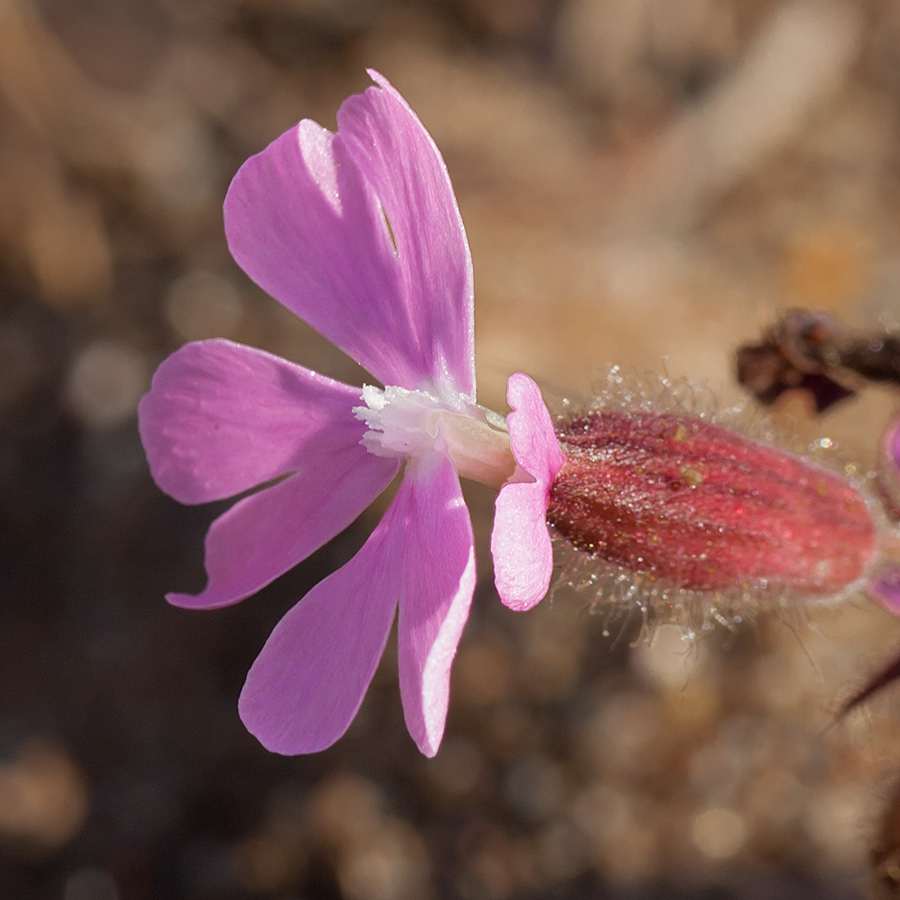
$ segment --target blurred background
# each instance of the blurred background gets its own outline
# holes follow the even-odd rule
[[[378,509],[257,597],[218,613],[170,609],[163,592],[202,588],[202,535],[220,507],[182,508],[151,483],[136,431],[135,407],[159,361],[185,341],[219,335],[262,347],[343,380],[360,379],[352,364],[250,283],[228,257],[221,226],[221,200],[238,165],[304,116],[332,127],[340,100],[367,85],[366,66],[382,71],[408,99],[445,154],[471,241],[476,278],[480,402],[503,411],[506,375],[521,368],[541,380],[549,397],[588,396],[609,367],[688,378],[733,404],[733,351],[791,305],[828,310],[869,329],[900,322],[900,4],[886,0],[0,0],[0,897],[12,900],[487,900],[571,898],[854,898],[898,895],[900,691],[839,722],[834,711],[900,644],[900,624],[865,600],[686,642],[676,626],[658,627],[650,644],[638,640],[639,622],[612,629],[589,611],[590,597],[560,594],[528,615],[508,612],[496,601],[489,566],[490,491],[470,490],[482,571],[474,609],[456,661],[446,739],[434,761],[421,758],[405,731],[390,648],[356,723],[334,748],[308,759],[270,756],[240,726],[235,704],[246,671],[276,621],[307,589],[353,554],[377,519]],[[828,436],[866,472],[898,398],[874,389],[816,420],[804,398],[784,398],[774,418],[799,445]]]

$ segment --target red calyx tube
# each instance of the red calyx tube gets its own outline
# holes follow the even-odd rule
[[[675,587],[696,591],[787,590],[819,598],[839,594],[863,577],[876,551],[876,528],[864,494],[842,476],[811,461],[694,416],[595,409],[557,427],[557,434],[566,462],[551,490],[547,521],[578,550],[632,571],[665,580]]]

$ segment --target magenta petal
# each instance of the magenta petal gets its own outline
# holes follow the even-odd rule
[[[185,345],[162,363],[155,374],[150,392],[143,398],[139,410],[140,432],[154,479],[164,491],[183,503],[201,503],[234,495],[291,472],[310,470],[317,479],[320,462],[330,457],[333,447],[342,449],[358,445],[366,427],[352,416],[352,407],[360,405],[360,389],[337,382],[259,350],[223,340],[213,340]],[[366,454],[361,447],[355,452],[361,460]]]
[[[339,131],[336,135],[306,119],[244,164],[231,184],[225,203],[226,232],[233,257],[251,278],[385,383],[406,387],[456,391],[474,398],[473,292],[471,258],[446,167],[433,141],[407,104],[385,80],[372,73],[379,85],[346,100],[338,114]]]
[[[316,587],[279,622],[248,674],[239,704],[242,720],[268,749],[285,754],[311,753],[333,744],[346,730],[357,711],[384,649],[396,605],[400,601],[401,687],[410,662],[416,671],[406,676],[414,695],[403,700],[409,723],[411,709],[428,711],[412,718],[432,724],[437,713],[442,727],[447,702],[446,675],[471,599],[475,580],[471,529],[453,465],[447,457],[431,465],[411,460],[410,468],[384,518],[354,558]],[[439,730],[435,740],[426,744],[433,754],[441,737]]]
[[[212,523],[205,540],[205,564],[209,579],[207,587],[200,595],[168,594],[168,602],[181,607],[211,609],[233,604],[251,595],[300,562],[349,525],[389,483],[400,467],[397,460],[373,456],[358,445],[340,447],[330,446],[313,461],[307,478],[299,474],[239,501]]]
[[[882,451],[883,455],[895,469],[900,470],[900,417],[889,426],[882,438]]]
[[[894,565],[888,565],[878,570],[869,582],[866,589],[868,594],[894,615],[900,615],[900,566]]]
[[[475,399],[474,342],[474,303],[472,263],[465,232],[446,166],[435,143],[401,95],[378,72],[368,71],[378,86],[347,99],[338,112],[338,138],[371,186],[388,221],[396,251],[404,294],[399,298],[413,332],[411,351],[417,371],[430,373],[440,393],[454,391]]]
[[[507,418],[512,452],[520,468],[535,480],[529,482],[512,479],[500,489],[495,506],[495,518],[491,542],[496,586],[502,602],[512,609],[522,611],[531,608],[545,596],[549,587],[553,563],[551,541],[546,522],[546,515],[549,491],[564,462],[549,413],[543,401],[540,390],[533,380],[520,372],[509,377],[507,399],[512,411]]]
[[[395,537],[405,545],[398,634],[401,694],[407,727],[422,753],[430,757],[437,752],[443,734],[449,699],[450,670],[461,634],[468,617],[476,580],[475,561],[472,528],[454,465],[448,456],[435,454],[410,461],[404,484],[409,486],[409,518],[406,528]]]
[[[268,750],[288,755],[317,752],[331,745],[345,733],[356,714],[384,650],[396,608],[404,562],[402,537],[407,528],[409,491],[402,486],[390,509],[360,551],[344,566],[316,586],[280,620],[250,670],[239,700],[239,713],[245,725]]]

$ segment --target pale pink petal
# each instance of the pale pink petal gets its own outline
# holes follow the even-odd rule
[[[249,672],[239,700],[239,713],[246,727],[268,750],[287,755],[311,753],[327,748],[343,735],[355,717],[384,650],[394,616],[400,572],[398,560],[383,553],[393,519],[388,514],[355,558],[316,586],[279,621]]]
[[[882,448],[883,454],[893,466],[895,469],[900,470],[900,418],[894,420],[885,433],[882,439]]]
[[[894,615],[900,615],[900,566],[894,565],[888,565],[878,570],[870,580],[866,592]]]
[[[233,256],[251,278],[386,384],[474,395],[473,298],[471,261],[463,227],[444,162],[430,137],[403,99],[385,80],[372,73],[380,85],[348,99],[338,113],[339,131],[335,135],[307,119],[244,164],[233,181],[225,201],[226,233]]]
[[[413,551],[422,498],[417,483],[406,477],[385,516],[358,553],[344,566],[320,583],[279,622],[250,670],[239,703],[240,716],[249,730],[270,750],[285,754],[313,753],[330,745],[344,733],[357,712],[382,654],[408,571],[421,565]]]
[[[400,686],[407,727],[422,753],[430,757],[437,752],[443,734],[449,699],[450,669],[468,615],[476,580],[474,548],[471,524],[454,465],[448,456],[435,453],[409,462],[404,482],[410,489],[409,518],[404,532],[396,538],[404,542],[405,550],[401,564],[402,582],[398,633]]]
[[[532,477],[533,481],[526,481],[518,474],[501,488],[496,501],[494,525],[491,542],[496,586],[502,602],[512,609],[522,611],[531,608],[545,596],[549,587],[553,563],[551,541],[546,522],[546,515],[549,491],[564,462],[549,413],[543,401],[539,387],[526,375],[518,373],[509,377],[507,399],[512,411],[507,418],[512,452],[520,469]]]
[[[885,511],[893,524],[900,520],[900,416],[892,421],[881,438],[879,458],[879,487]]]
[[[436,144],[401,95],[380,75],[370,69],[369,74],[379,86],[348,98],[338,112],[338,138],[371,186],[390,225],[405,294],[398,299],[413,329],[414,352],[418,355],[417,370],[430,372],[439,390],[459,392],[471,400],[475,395],[474,346],[474,303],[472,263],[465,232],[448,173]]]
[[[373,456],[357,444],[340,447],[331,444],[306,454],[304,470],[271,487],[242,499],[213,522],[205,540],[205,564],[209,579],[207,587],[200,595],[170,594],[166,598],[174,605],[190,608],[217,608],[235,603],[251,595],[300,562],[349,525],[389,483],[400,467],[397,460]]]
[[[183,503],[200,503],[232,496],[293,471],[308,472],[317,480],[322,460],[359,444],[366,427],[353,416],[352,407],[360,405],[360,389],[337,382],[264,352],[224,340],[212,340],[185,345],[160,364],[149,391],[139,406],[139,428],[153,477],[161,489]],[[367,452],[361,447],[353,452],[362,460]]]

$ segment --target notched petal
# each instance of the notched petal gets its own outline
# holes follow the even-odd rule
[[[161,489],[183,503],[201,503],[226,498],[312,466],[338,448],[357,444],[365,429],[352,415],[352,407],[359,402],[360,389],[337,382],[257,349],[220,339],[188,344],[171,355],[158,367],[150,391],[139,406],[139,427],[152,475]]]
[[[233,257],[252,279],[386,384],[459,392],[474,400],[474,344],[472,267],[467,241],[444,162],[427,132],[402,98],[385,80],[372,73],[379,85],[347,99],[338,113],[339,131],[334,135],[307,119],[246,162],[235,176],[225,201],[226,234]]]

